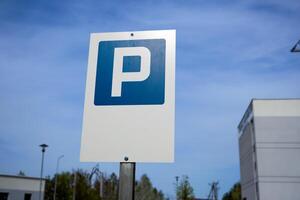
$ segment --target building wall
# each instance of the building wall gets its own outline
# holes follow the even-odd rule
[[[276,200],[287,199],[285,200],[300,199],[299,190],[300,192],[300,117],[280,116],[274,117],[272,116],[268,117],[255,117],[255,126],[258,170],[260,193],[261,199],[272,199]]]
[[[281,179],[275,182],[273,178],[270,182],[266,182],[265,180],[260,181],[259,185],[260,189],[260,199],[263,200],[269,200],[267,199],[276,200],[296,200],[300,199],[299,193],[300,183],[298,182],[290,182],[290,179],[286,182],[282,182],[283,180]]]
[[[255,197],[251,196],[256,187],[259,195],[259,200],[271,199],[274,200],[291,200],[300,199],[300,100],[252,100],[253,118],[253,131],[254,137],[250,138],[251,133],[250,129],[247,129],[247,126],[251,126],[251,122],[249,120],[246,126],[242,129],[242,133],[239,140],[247,140],[252,142],[254,150],[251,152],[252,156],[248,156],[243,161],[243,149],[248,148],[245,144],[248,142],[240,143],[240,156],[242,191],[243,197],[247,197],[248,200],[255,200]],[[254,182],[251,182],[252,185],[248,187],[243,180],[249,179],[252,175],[258,182],[257,187]],[[254,160],[254,164],[250,165]]]
[[[254,140],[251,122],[250,122],[245,126],[244,133],[240,136],[239,140],[239,144],[240,166],[242,194],[242,197],[247,199],[256,200],[256,191],[255,184],[257,180],[256,181],[256,176],[254,167],[255,159],[255,155],[253,154],[253,150]]]
[[[8,193],[9,193],[8,198],[8,200],[24,200],[24,197],[26,193],[28,193],[32,195],[31,198],[31,200],[39,200],[39,191],[22,190],[14,190],[4,189],[0,189],[0,194],[1,192]],[[43,191],[42,194],[43,195]],[[43,200],[43,196],[42,197]]]
[[[39,200],[39,196],[40,180],[37,178],[24,177],[12,176],[0,175],[0,192],[9,193],[8,200],[24,200],[24,196],[27,192],[28,193],[32,194],[31,199],[32,200]],[[45,184],[45,180],[43,180],[42,183],[42,196],[43,198]]]

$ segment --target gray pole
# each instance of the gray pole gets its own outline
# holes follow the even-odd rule
[[[134,196],[135,180],[135,163],[127,162],[121,162],[120,165],[120,170],[119,179],[120,177],[119,184],[119,195],[118,199],[121,200],[134,200]]]
[[[42,196],[41,192],[42,194],[42,184],[43,170],[44,156],[44,151],[42,151],[42,161],[41,168],[40,177],[40,181],[39,196],[39,200],[41,200]]]
[[[55,180],[55,184],[54,191],[53,200],[56,200],[56,196],[57,186],[57,180],[58,176],[57,178],[58,174],[59,164],[60,159],[64,157],[64,155],[62,155],[58,157],[57,162],[56,171]]]
[[[101,171],[100,182],[100,197],[102,200],[103,196],[103,174]]]
[[[76,198],[76,185],[77,177],[77,173],[76,171],[74,175],[74,179],[73,188],[74,186],[73,191],[73,195],[72,200],[75,200]]]
[[[175,190],[176,200],[178,200],[177,189],[178,191],[178,186],[179,176],[175,176],[176,182],[176,189]]]
[[[42,159],[41,168],[40,177],[40,181],[39,196],[39,200],[42,200],[42,185],[43,171],[44,159],[44,155],[45,151],[48,146],[49,145],[43,144],[40,145],[40,146],[42,149]]]

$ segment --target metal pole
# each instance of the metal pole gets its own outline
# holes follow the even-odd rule
[[[54,191],[53,200],[57,200],[56,199],[57,183],[58,175],[59,163],[60,159],[64,157],[64,155],[62,155],[58,157],[57,162],[56,170],[55,183]]]
[[[136,164],[132,162],[121,162],[120,165],[120,171],[119,178],[120,176],[119,185],[119,195],[118,199],[121,200],[134,200],[134,196],[135,180],[135,168]]]
[[[103,196],[103,174],[101,171],[100,182],[100,197],[102,200]]]
[[[175,190],[176,200],[178,200],[178,196],[177,192],[178,190],[178,186],[179,176],[175,176],[176,182],[176,189]]]
[[[77,172],[75,172],[74,177],[74,182],[73,186],[74,184],[73,188],[74,186],[73,191],[73,198],[71,199],[75,200],[76,198],[76,186],[77,176]]]
[[[42,184],[43,170],[44,156],[44,151],[42,151],[42,159],[41,168],[40,177],[40,181],[39,196],[39,200],[41,200],[42,196],[41,198],[42,194],[41,196],[42,190]]]
[[[42,200],[42,185],[43,171],[44,159],[44,155],[46,147],[47,147],[49,146],[45,144],[41,144],[40,146],[42,149],[42,159],[41,168],[40,177],[40,181],[39,196],[39,200]]]

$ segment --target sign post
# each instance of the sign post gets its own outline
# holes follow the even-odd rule
[[[119,200],[134,200],[135,181],[135,169],[136,163],[130,163],[122,162],[120,163],[119,182]]]
[[[175,45],[176,30],[160,30],[158,31],[124,32],[106,33],[92,33],[90,40],[89,57],[87,75],[80,157],[81,162],[120,162],[120,176],[119,199],[130,200],[134,197],[135,162],[160,162],[169,163],[174,161],[175,93]]]

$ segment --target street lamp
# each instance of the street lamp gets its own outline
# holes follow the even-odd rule
[[[59,163],[60,159],[61,159],[65,156],[63,155],[62,155],[58,157],[57,160],[56,172],[55,179],[55,183],[54,194],[53,199],[56,200],[56,196],[57,182],[58,175]]]
[[[176,187],[178,187],[179,176],[175,176],[176,183]]]
[[[300,39],[293,47],[291,50],[291,52],[300,52]]]
[[[40,146],[42,149],[42,161],[41,165],[40,180],[40,185],[39,196],[39,200],[41,200],[42,196],[42,185],[43,171],[44,158],[44,154],[46,149],[48,146],[47,144],[41,144]]]
[[[176,184],[176,188],[175,192],[176,196],[176,200],[180,199],[178,197],[177,190],[178,192],[178,186],[179,176],[175,176]]]

